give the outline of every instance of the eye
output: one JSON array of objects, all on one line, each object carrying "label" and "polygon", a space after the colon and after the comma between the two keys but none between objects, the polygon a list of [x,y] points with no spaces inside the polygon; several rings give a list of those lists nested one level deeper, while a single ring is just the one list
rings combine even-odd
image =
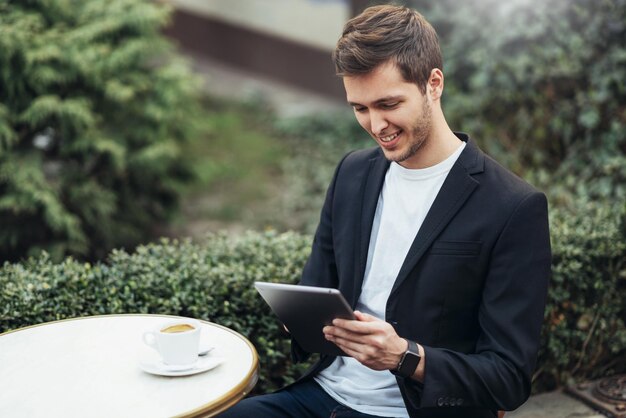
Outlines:
[{"label": "eye", "polygon": [[353,107],[354,111],[358,113],[362,113],[366,111],[367,109],[367,107],[362,106],[358,106],[354,105]]},{"label": "eye", "polygon": [[394,102],[390,103],[383,103],[379,106],[383,109],[388,110],[396,108],[399,104],[399,102]]}]

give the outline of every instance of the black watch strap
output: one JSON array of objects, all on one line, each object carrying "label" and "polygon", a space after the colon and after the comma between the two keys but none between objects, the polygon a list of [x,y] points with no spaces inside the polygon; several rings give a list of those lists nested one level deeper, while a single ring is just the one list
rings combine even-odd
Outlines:
[{"label": "black watch strap", "polygon": [[406,340],[408,343],[408,348],[401,358],[395,370],[390,370],[394,375],[405,378],[410,378],[414,373],[418,366],[421,359],[418,348],[417,343],[410,340]]}]

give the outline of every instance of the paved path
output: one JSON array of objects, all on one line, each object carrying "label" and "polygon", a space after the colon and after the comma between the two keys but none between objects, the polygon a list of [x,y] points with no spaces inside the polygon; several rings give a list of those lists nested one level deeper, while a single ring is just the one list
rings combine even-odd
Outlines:
[{"label": "paved path", "polygon": [[523,405],[518,410],[507,413],[504,418],[606,418],[601,414],[594,411],[581,402],[565,394],[561,390],[533,396]]}]

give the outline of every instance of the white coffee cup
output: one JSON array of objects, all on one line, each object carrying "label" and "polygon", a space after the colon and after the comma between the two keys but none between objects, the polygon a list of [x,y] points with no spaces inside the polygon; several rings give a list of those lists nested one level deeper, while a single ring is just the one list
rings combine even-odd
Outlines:
[{"label": "white coffee cup", "polygon": [[153,348],[159,353],[165,365],[178,366],[190,365],[198,361],[198,355],[201,330],[201,325],[197,320],[181,318],[181,319],[172,320],[162,323],[153,330],[145,332],[143,336],[144,343]]}]

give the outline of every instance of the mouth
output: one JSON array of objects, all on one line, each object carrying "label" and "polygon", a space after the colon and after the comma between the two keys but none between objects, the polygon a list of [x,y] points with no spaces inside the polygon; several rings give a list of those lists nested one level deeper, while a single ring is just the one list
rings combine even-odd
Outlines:
[{"label": "mouth", "polygon": [[376,137],[383,147],[388,148],[390,148],[396,145],[398,139],[402,132],[401,130],[386,136],[378,136]]}]

